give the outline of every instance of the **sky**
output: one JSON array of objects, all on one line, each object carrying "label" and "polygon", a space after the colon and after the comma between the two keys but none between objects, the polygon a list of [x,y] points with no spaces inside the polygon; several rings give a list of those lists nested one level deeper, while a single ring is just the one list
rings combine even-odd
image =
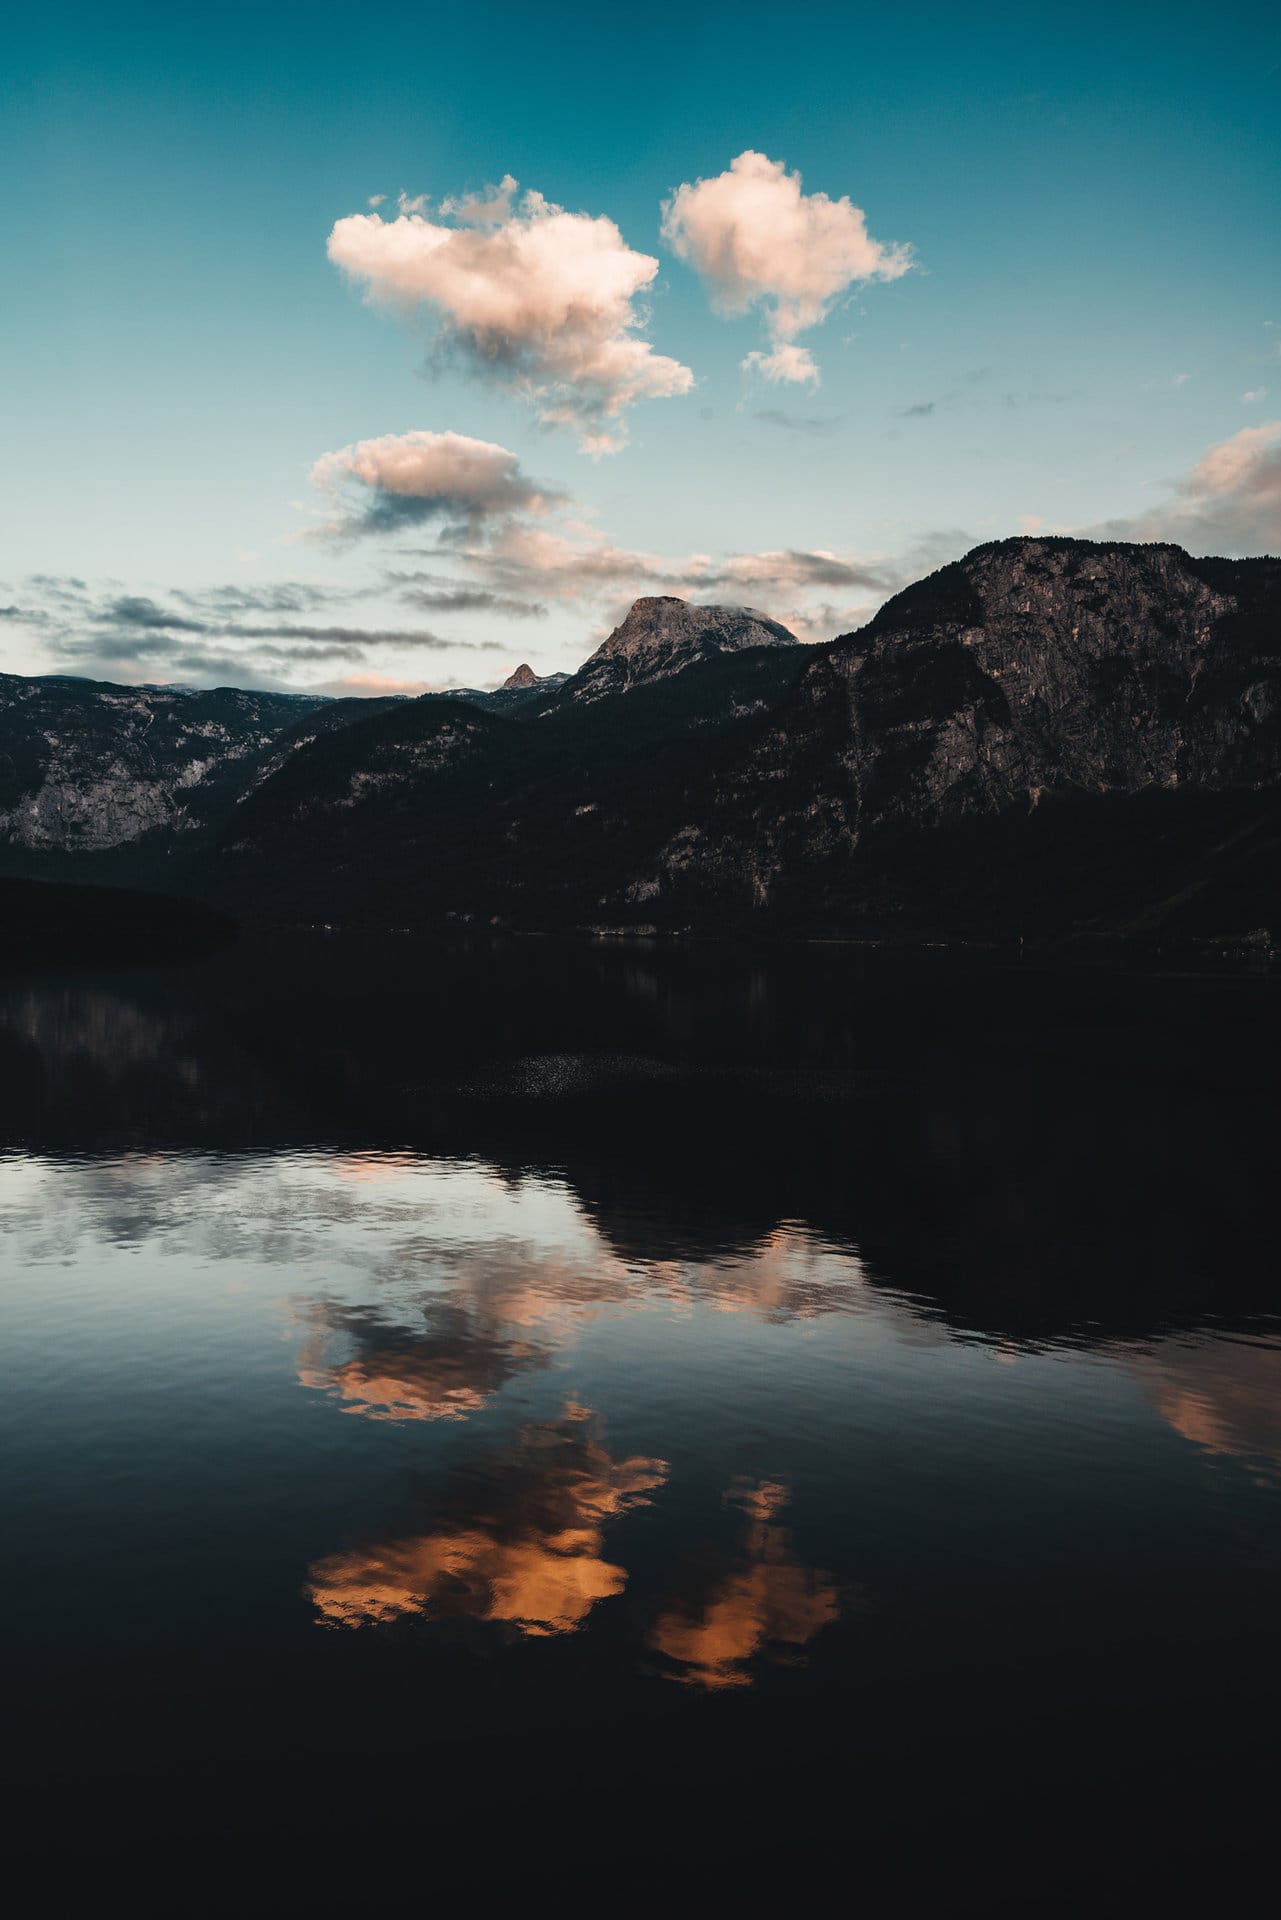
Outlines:
[{"label": "sky", "polygon": [[1281,15],[1270,5],[862,6],[511,6],[225,4],[217,9],[52,3],[9,26],[0,95],[5,274],[0,309],[0,671],[365,693],[498,684],[522,660],[541,673],[576,667],[640,593],[756,607],[813,641],[859,626],[890,592],[984,540],[1043,531],[1176,540],[1195,552],[1281,552]]}]

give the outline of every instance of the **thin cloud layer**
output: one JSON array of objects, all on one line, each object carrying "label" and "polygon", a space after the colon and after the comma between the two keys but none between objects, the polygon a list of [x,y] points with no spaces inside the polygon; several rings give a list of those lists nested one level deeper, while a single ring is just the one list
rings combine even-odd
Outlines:
[{"label": "thin cloud layer", "polygon": [[441,201],[436,219],[427,217],[425,197],[402,201],[394,219],[385,219],[376,210],[337,221],[328,240],[328,256],[375,300],[435,317],[437,352],[457,358],[474,373],[521,393],[535,405],[544,424],[568,426],[592,455],[615,451],[625,440],[624,415],[639,401],[683,394],[694,385],[691,370],[638,336],[647,316],[637,302],[658,275],[658,260],[630,249],[612,219],[564,210],[533,190],[518,197],[518,182],[508,176],[488,195]]},{"label": "thin cloud layer", "polygon": [[562,496],[524,476],[517,456],[500,445],[455,433],[418,430],[371,439],[320,456],[312,470],[312,482],[333,501],[337,515],[320,530],[323,535],[342,538],[397,530],[432,519],[459,533],[477,533],[486,521],[517,512],[539,515]]},{"label": "thin cloud layer", "polygon": [[900,278],[913,265],[909,246],[876,242],[868,233],[865,214],[844,196],[837,201],[822,193],[804,194],[800,172],[789,173],[784,163],[749,149],[733,160],[727,172],[678,187],[663,209],[662,234],[677,256],[694,267],[708,288],[716,310],[733,317],[758,307],[765,312],[770,350],[751,352],[742,364],[775,383],[818,383],[819,369],[808,349],[797,344],[797,335],[821,324],[836,301],[855,285]]},{"label": "thin cloud layer", "polygon": [[164,602],[146,594],[96,590],[84,582],[34,577],[26,584],[33,602],[15,610],[15,622],[35,631],[54,668],[110,681],[247,685],[263,688],[290,688],[314,668],[363,668],[371,651],[441,652],[456,648],[501,651],[499,642],[455,640],[422,626],[364,626],[273,617],[237,618],[231,611],[305,607],[315,610],[351,599],[352,593],[286,583],[258,588],[218,587],[172,594]]},{"label": "thin cloud layer", "polygon": [[1116,538],[1147,540],[1171,540],[1196,552],[1243,556],[1281,552],[1281,424],[1281,420],[1243,429],[1209,449],[1175,488],[1173,499],[1135,519],[1111,521],[1092,531]]},{"label": "thin cloud layer", "polygon": [[804,641],[825,640],[862,623],[884,597],[903,583],[895,566],[826,551],[782,550],[717,557],[698,553],[676,558],[618,546],[582,521],[558,526],[533,526],[513,521],[501,527],[487,543],[461,549],[455,559],[493,592],[508,597],[581,605],[596,612],[604,631],[615,625],[633,599],[644,593],[666,593],[706,603],[748,604],[779,620]]}]

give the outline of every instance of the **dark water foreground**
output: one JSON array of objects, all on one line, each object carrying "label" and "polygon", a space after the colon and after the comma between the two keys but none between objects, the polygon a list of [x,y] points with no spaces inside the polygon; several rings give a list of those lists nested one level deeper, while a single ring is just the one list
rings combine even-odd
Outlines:
[{"label": "dark water foreground", "polygon": [[547,1894],[623,1912],[642,1902],[704,1912],[764,1890],[799,1909],[893,1911],[1242,1911],[1245,1887],[1272,1866],[1281,1657],[1281,1296],[1275,1259],[1280,996],[1266,981],[1074,977],[873,962],[834,948],[779,955],[535,943],[443,953],[413,942],[318,939],[244,946],[180,970],[0,979],[0,1396],[11,1862],[40,1867],[43,1911],[117,1891],[143,1911],[482,1911]]}]

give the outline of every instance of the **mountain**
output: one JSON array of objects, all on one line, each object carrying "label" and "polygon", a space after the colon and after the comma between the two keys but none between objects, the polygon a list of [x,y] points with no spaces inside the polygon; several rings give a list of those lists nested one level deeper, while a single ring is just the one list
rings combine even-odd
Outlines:
[{"label": "mountain", "polygon": [[469,688],[452,689],[425,697],[440,700],[463,701],[489,712],[510,713],[529,704],[539,696],[557,691],[569,681],[570,676],[564,672],[538,677],[527,664],[523,664],[497,689],[486,690]]},{"label": "mountain", "polygon": [[747,612],[644,599],[577,674],[555,686],[530,674],[489,696],[443,695],[303,715],[250,755],[204,835],[172,831],[169,846],[193,850],[167,877],[249,917],[388,925],[487,924],[517,928],[661,929],[941,941],[1206,940],[1270,951],[1281,928],[1281,560],[1196,560],[1172,546],[1023,538],[984,546],[891,599],[865,628],[814,648]]},{"label": "mountain", "polygon": [[677,597],[659,596],[636,599],[626,617],[564,686],[563,698],[580,702],[595,701],[671,675],[711,656],[767,646],[797,646],[795,635],[779,624],[747,608],[695,606]]},{"label": "mountain", "polygon": [[1281,771],[1281,560],[1194,560],[1176,547],[1025,538],[984,546],[890,600],[867,627],[813,651],[794,697],[705,819],[656,857],[650,883],[698,896],[749,876],[762,917],[883,933],[935,931],[977,937],[1077,931],[1244,931],[1263,916],[1280,925],[1277,797]]},{"label": "mountain", "polygon": [[521,663],[498,690],[503,692],[531,690],[538,688],[542,683],[539,676],[535,675],[531,667],[526,663]]},{"label": "mountain", "polygon": [[258,756],[292,726],[323,707],[320,697],[220,689],[206,692],[160,688],[133,688],[53,676],[32,679],[0,674],[0,845],[34,854],[62,851],[101,852],[160,832],[176,841],[205,825],[225,806]]}]

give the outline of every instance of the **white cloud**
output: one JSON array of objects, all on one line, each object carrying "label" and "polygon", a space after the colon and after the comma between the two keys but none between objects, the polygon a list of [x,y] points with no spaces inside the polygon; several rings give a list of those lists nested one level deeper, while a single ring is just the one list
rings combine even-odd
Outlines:
[{"label": "white cloud", "polygon": [[1259,404],[1267,398],[1268,388],[1258,388],[1244,393],[1241,397],[1242,404],[1250,405]]},{"label": "white cloud", "polygon": [[360,533],[391,531],[411,523],[434,520],[454,530],[475,532],[484,522],[517,512],[539,515],[561,497],[523,474],[517,456],[499,445],[455,433],[419,430],[373,438],[321,456],[312,468],[312,482],[332,498],[338,513],[319,530],[323,535],[345,537]]},{"label": "white cloud", "polygon": [[340,218],[329,236],[328,257],[366,289],[367,297],[435,314],[438,348],[457,354],[473,372],[519,391],[536,405],[544,423],[569,426],[592,455],[615,450],[625,439],[624,414],[638,401],[682,394],[694,385],[691,371],[637,335],[647,316],[636,303],[658,275],[658,260],[630,249],[612,219],[562,210],[533,190],[517,198],[518,183],[509,176],[489,194],[442,201],[435,219],[427,218],[425,197],[400,198],[397,217],[386,221],[376,212]]},{"label": "white cloud", "polygon": [[878,243],[868,234],[865,214],[848,199],[803,193],[800,173],[749,149],[734,159],[726,173],[680,186],[663,206],[662,234],[678,256],[693,266],[710,289],[715,306],[726,315],[742,314],[754,307],[764,308],[770,341],[770,351],[750,354],[743,364],[775,382],[817,382],[818,368],[807,350],[795,344],[797,334],[821,324],[836,299],[856,284],[900,278],[912,265],[910,247]]},{"label": "white cloud", "polygon": [[821,378],[819,369],[809,350],[793,343],[783,342],[767,353],[757,350],[748,354],[742,363],[744,370],[755,370],[772,383],[819,384]]}]

